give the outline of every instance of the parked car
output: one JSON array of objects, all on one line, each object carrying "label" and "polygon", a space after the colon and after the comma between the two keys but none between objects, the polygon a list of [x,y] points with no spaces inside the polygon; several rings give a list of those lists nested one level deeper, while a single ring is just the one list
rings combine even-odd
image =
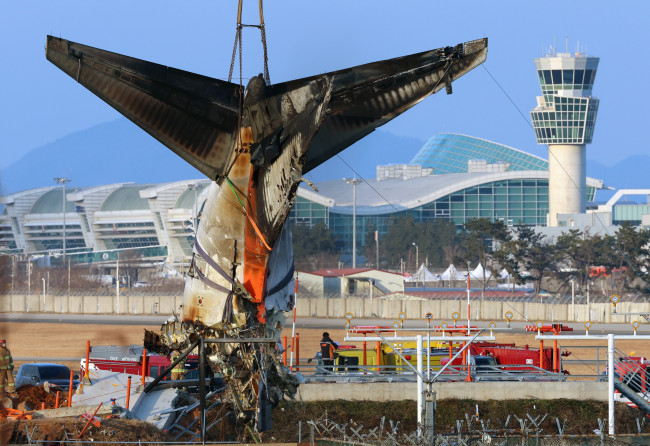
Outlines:
[{"label": "parked car", "polygon": [[[217,374],[212,377],[210,384],[207,388],[208,392],[225,387],[225,382],[221,374]],[[199,371],[198,367],[193,369],[192,369],[185,372],[182,379],[185,380],[199,380]],[[190,386],[187,389],[188,392],[193,393],[199,393],[199,387]],[[207,369],[205,375],[208,379],[210,376],[210,371]]]},{"label": "parked car", "polygon": [[[21,365],[15,378],[15,388],[18,389],[23,386],[28,385],[38,386],[42,385],[46,382],[62,390],[68,390],[70,381],[70,369],[65,365],[50,363],[30,363]],[[73,376],[73,389],[76,389],[80,383],[78,374]]]}]

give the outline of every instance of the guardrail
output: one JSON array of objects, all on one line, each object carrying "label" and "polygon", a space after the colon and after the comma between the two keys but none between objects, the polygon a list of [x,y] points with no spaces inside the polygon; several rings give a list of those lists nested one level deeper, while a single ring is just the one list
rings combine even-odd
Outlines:
[{"label": "guardrail", "polygon": [[[417,375],[405,365],[327,365],[318,359],[316,363],[312,362],[302,363],[292,368],[304,377],[306,382],[315,382],[333,380],[351,380],[368,382],[379,381],[400,381],[415,382]],[[478,382],[493,381],[566,381],[567,375],[560,373],[553,373],[535,366],[518,364],[510,365],[506,364],[493,366],[471,366],[471,375],[473,380]],[[468,373],[467,366],[461,365],[448,366],[436,381],[448,382],[465,381]],[[432,376],[440,370],[442,366],[435,366],[424,370],[425,377],[428,373]]]}]

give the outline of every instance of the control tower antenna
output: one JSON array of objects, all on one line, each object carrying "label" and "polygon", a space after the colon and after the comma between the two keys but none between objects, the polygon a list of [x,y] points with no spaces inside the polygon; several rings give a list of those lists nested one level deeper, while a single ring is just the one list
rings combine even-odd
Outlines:
[{"label": "control tower antenna", "polygon": [[566,53],[570,52],[568,50],[568,35],[565,34],[565,51]]}]

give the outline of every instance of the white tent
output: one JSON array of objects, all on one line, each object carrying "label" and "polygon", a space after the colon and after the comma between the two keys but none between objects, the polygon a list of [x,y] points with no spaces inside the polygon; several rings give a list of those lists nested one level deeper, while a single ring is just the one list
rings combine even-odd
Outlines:
[{"label": "white tent", "polygon": [[483,280],[483,275],[485,271],[485,278],[486,280],[490,278],[491,273],[489,270],[485,270],[480,262],[473,271],[470,272],[470,277],[476,279]]},{"label": "white tent", "polygon": [[510,275],[506,269],[504,267],[499,274],[500,278],[505,279],[509,278]]},{"label": "white tent", "polygon": [[440,280],[461,280],[464,276],[457,270],[453,264],[449,264],[451,265],[440,275]]},{"label": "white tent", "polygon": [[422,264],[415,274],[404,280],[411,282],[431,282],[439,280],[439,279],[426,268],[425,264]]}]

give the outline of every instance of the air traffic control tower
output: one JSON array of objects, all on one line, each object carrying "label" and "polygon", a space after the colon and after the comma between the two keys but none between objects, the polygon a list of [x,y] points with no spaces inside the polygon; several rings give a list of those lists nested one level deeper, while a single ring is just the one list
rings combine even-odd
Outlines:
[{"label": "air traffic control tower", "polygon": [[600,58],[591,57],[578,53],[558,53],[535,59],[535,63],[543,96],[537,97],[537,107],[530,112],[538,144],[548,145],[549,153],[549,215],[547,221],[548,226],[558,226],[558,214],[586,213],[586,144],[591,144],[599,101],[591,94]]}]

